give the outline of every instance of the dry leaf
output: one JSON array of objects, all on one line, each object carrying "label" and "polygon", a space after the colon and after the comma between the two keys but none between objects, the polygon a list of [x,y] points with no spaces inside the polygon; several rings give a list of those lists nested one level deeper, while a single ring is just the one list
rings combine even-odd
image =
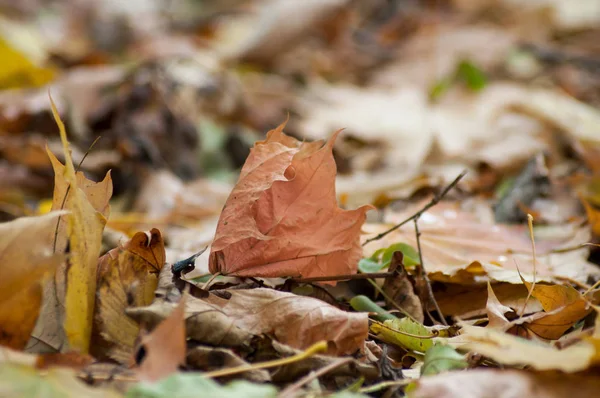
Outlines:
[{"label": "dry leaf", "polygon": [[551,372],[528,372],[513,370],[483,369],[474,369],[466,372],[451,372],[429,377],[423,378],[416,382],[416,388],[408,395],[412,398],[479,398],[483,397],[510,398],[526,397],[531,398],[561,398],[571,396],[576,396],[582,398],[592,398],[597,396],[600,388],[600,382],[595,375],[576,375]]},{"label": "dry leaf", "polygon": [[526,339],[491,329],[466,325],[462,324],[463,334],[455,340],[466,343],[463,348],[471,350],[488,357],[501,364],[508,365],[528,365],[538,370],[559,370],[570,373],[580,371],[589,367],[595,354],[595,349],[593,345],[585,342],[581,342],[567,347],[563,350],[559,350],[548,345]]},{"label": "dry leaf", "polygon": [[245,163],[238,181],[227,201],[220,218],[210,256],[210,272],[227,275],[277,277],[309,277],[341,275],[355,273],[361,253],[359,236],[368,206],[349,211],[337,207],[334,183],[337,168],[331,152],[337,133],[321,148],[321,142],[302,143],[284,134],[282,125],[269,132],[266,140],[256,143]]},{"label": "dry leaf", "polygon": [[[408,313],[419,323],[423,323],[424,319],[423,307],[419,298],[415,293],[414,288],[402,263],[403,254],[399,251],[393,253],[389,271],[397,271],[394,275],[385,279],[382,289],[387,294],[386,301],[388,308],[394,308],[399,307]],[[392,300],[394,304],[390,303],[388,297]]]},{"label": "dry leaf", "polygon": [[[541,304],[547,315],[528,323],[528,328],[540,337],[547,339],[557,339],[561,337],[565,331],[572,327],[577,322],[582,319],[592,311],[591,305],[587,302],[577,290],[570,286],[536,284],[533,290],[532,294]],[[527,289],[531,289],[531,284],[526,282]]]},{"label": "dry leaf", "polygon": [[[218,346],[239,347],[247,346],[253,335],[268,334],[280,342],[298,349],[305,349],[318,341],[325,340],[329,342],[329,353],[335,355],[351,354],[361,347],[368,335],[368,314],[345,312],[320,300],[264,288],[246,290],[231,290],[224,293],[230,298],[226,299],[212,295],[203,300],[192,297],[188,299],[186,306],[186,327],[188,337],[199,342]],[[163,300],[147,307],[128,309],[126,313],[140,322],[155,325],[167,316],[173,305]]]},{"label": "dry leaf", "polygon": [[[521,284],[521,278],[517,270],[517,263],[521,274],[528,281],[533,281],[533,262],[531,254],[531,242],[525,226],[517,226],[494,224],[488,204],[483,204],[476,209],[481,215],[462,209],[460,203],[443,202],[438,204],[423,214],[419,221],[423,260],[426,266],[430,279],[444,282],[470,284],[489,279],[494,281]],[[557,253],[551,251],[563,247],[574,247],[589,240],[589,232],[574,225],[566,225],[559,231],[562,236],[555,236],[550,239],[536,239],[536,246],[538,250],[536,274],[536,281],[552,281],[555,276],[562,276],[585,282],[590,275],[599,275],[597,267],[586,260],[589,249],[585,248]],[[376,250],[398,242],[403,242],[417,247],[413,226],[409,224],[366,246],[364,256],[368,257]],[[401,213],[391,213],[387,215],[387,223],[395,224],[409,217],[422,207],[421,203]],[[374,235],[388,229],[390,225],[380,224],[366,224],[363,229]]]},{"label": "dry leaf", "polygon": [[231,292],[231,297],[227,300],[211,295],[206,301],[221,308],[224,312],[234,320],[234,324],[257,335],[262,334],[271,334],[280,342],[298,349],[304,349],[321,340],[329,341],[328,353],[334,355],[352,354],[363,345],[368,333],[368,313],[351,313],[340,310],[320,300],[308,297],[297,296],[293,294],[264,288],[248,290],[235,290]]},{"label": "dry leaf", "polygon": [[186,297],[184,294],[179,303],[167,318],[163,321],[148,335],[142,338],[142,343],[146,350],[146,355],[136,372],[138,376],[139,380],[152,381],[156,381],[176,372],[179,366],[185,364],[186,352],[186,331],[184,318]]},{"label": "dry leaf", "polygon": [[63,254],[54,254],[48,240],[41,240],[35,245],[31,245],[31,237],[38,237],[51,236],[58,218],[66,212],[53,212],[42,216],[20,218],[10,222],[0,224],[0,284],[0,344],[16,349],[23,349],[26,344],[38,318],[42,299],[42,288],[41,283],[44,279],[44,275],[53,271],[65,259]]},{"label": "dry leaf", "polygon": [[488,282],[487,286],[488,292],[488,298],[486,306],[486,310],[488,315],[488,319],[489,321],[487,327],[505,330],[509,325],[509,320],[505,317],[505,313],[512,312],[511,308],[504,305],[499,301],[494,292],[490,283]]},{"label": "dry leaf", "polygon": [[165,262],[165,253],[164,244],[160,231],[153,228],[149,233],[138,232],[126,243],[121,247],[112,250],[99,259],[97,275],[97,291],[91,352],[97,358],[110,357],[124,364],[131,359],[136,339],[139,333],[139,325],[125,314],[125,309],[130,306],[146,306],[151,304],[158,282],[158,276]]},{"label": "dry leaf", "polygon": [[[55,173],[55,185],[53,208],[66,208],[72,213],[66,222],[60,222],[57,227],[58,232],[55,239],[54,248],[58,251],[64,250],[68,239],[70,252],[68,272],[63,269],[57,270],[54,286],[50,285],[45,292],[45,304],[30,345],[34,351],[36,342],[42,342],[57,350],[65,348],[65,338],[70,348],[84,354],[88,352],[92,329],[93,313],[96,289],[96,275],[97,261],[102,241],[102,233],[110,208],[108,202],[112,193],[112,183],[108,173],[103,182],[95,183],[86,179],[83,173],[76,173],[72,160],[64,126],[51,99],[52,111],[59,130],[65,154],[65,167],[60,163],[52,153],[48,151]],[[62,292],[67,285],[66,293]]]},{"label": "dry leaf", "polygon": [[[446,315],[454,316],[464,319],[469,319],[475,317],[483,316],[487,314],[486,306],[488,295],[487,285],[462,285],[446,284],[444,290],[436,293],[436,299],[442,311]],[[509,307],[515,309],[522,309],[525,304],[525,300],[528,295],[527,289],[524,285],[520,285],[505,283],[496,283],[492,285],[495,295],[501,303]],[[527,303],[527,307],[525,313],[530,313],[542,311],[541,304],[534,298],[530,298]],[[433,304],[428,310],[435,311]]]}]

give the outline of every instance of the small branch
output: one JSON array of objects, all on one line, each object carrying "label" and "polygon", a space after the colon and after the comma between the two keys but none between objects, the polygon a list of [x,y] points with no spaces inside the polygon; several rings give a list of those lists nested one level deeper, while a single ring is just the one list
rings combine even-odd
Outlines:
[{"label": "small branch", "polygon": [[[420,237],[421,234],[418,227],[418,217],[413,219],[415,228],[416,240],[417,244],[417,248],[419,255],[419,259],[422,275],[427,287],[428,295],[432,301],[437,312],[443,325],[448,326],[444,316],[434,296],[430,281],[428,277],[427,272],[424,266]],[[424,306],[427,308],[427,305]]]},{"label": "small branch", "polygon": [[336,281],[351,280],[359,279],[380,278],[386,278],[395,274],[392,272],[382,272],[380,273],[367,273],[353,274],[332,276],[328,276],[308,278],[292,278],[294,281],[306,283],[307,282]]},{"label": "small branch", "polygon": [[364,242],[362,246],[364,246],[369,243],[380,239],[411,221],[420,218],[421,215],[441,201],[451,189],[453,189],[464,176],[465,176],[468,171],[464,170],[447,186],[444,189],[440,194],[434,196],[429,203],[426,204],[423,208],[413,215],[400,223],[395,225],[389,229],[383,232],[372,238],[368,239]]},{"label": "small branch", "polygon": [[295,383],[287,387],[279,393],[278,398],[289,398],[294,397],[298,390],[303,386],[307,384],[329,372],[354,360],[354,359],[350,357],[341,358],[325,366],[314,372],[310,373]]}]

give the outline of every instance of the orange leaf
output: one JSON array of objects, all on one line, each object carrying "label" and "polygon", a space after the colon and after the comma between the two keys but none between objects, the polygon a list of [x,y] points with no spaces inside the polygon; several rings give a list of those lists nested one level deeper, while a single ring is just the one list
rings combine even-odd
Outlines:
[{"label": "orange leaf", "polygon": [[228,199],[220,217],[210,257],[210,272],[228,275],[275,277],[305,277],[328,276],[355,273],[361,254],[359,236],[368,206],[349,211],[340,209],[336,203],[335,188],[336,165],[332,153],[333,144],[339,131],[324,145],[320,142],[304,143],[282,133],[285,123],[268,133],[266,140],[256,143],[243,168],[239,179]]}]

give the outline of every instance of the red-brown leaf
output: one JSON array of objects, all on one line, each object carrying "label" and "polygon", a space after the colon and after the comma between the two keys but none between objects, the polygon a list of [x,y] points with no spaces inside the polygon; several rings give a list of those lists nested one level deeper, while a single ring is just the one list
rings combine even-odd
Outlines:
[{"label": "red-brown leaf", "polygon": [[239,179],[228,199],[220,218],[210,256],[210,272],[229,275],[275,277],[305,277],[328,276],[355,273],[361,254],[359,235],[369,205],[353,210],[343,210],[338,207],[335,194],[336,165],[332,153],[333,145],[338,132],[323,146],[321,142],[303,143],[283,134],[284,124],[269,132],[266,140],[256,143],[243,168]]}]

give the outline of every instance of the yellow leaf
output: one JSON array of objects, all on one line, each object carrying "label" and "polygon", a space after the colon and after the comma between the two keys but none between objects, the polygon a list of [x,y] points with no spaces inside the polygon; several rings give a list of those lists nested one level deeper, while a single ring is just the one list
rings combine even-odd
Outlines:
[{"label": "yellow leaf", "polygon": [[[105,215],[92,206],[93,195],[82,190],[86,187],[81,184],[82,175],[78,180],[72,160],[64,126],[58,114],[55,104],[50,96],[53,115],[58,126],[65,156],[65,167],[61,170],[55,170],[56,174],[57,186],[66,184],[58,184],[62,178],[68,184],[65,207],[71,211],[71,216],[68,220],[67,228],[70,245],[70,264],[67,275],[67,288],[65,300],[65,310],[64,329],[70,348],[83,353],[88,353],[92,328],[94,305],[96,290],[96,267],[102,239],[102,233],[109,210],[108,204],[104,207]],[[104,194],[100,201],[106,201],[112,192],[109,175],[105,180],[106,184],[97,184]],[[49,153],[51,160],[54,156]],[[55,201],[57,198],[55,189]]]},{"label": "yellow leaf", "polygon": [[[592,310],[586,301],[577,290],[570,286],[536,284],[531,295],[540,302],[547,315],[528,323],[528,328],[540,337],[547,339],[557,339],[561,337],[563,333],[584,317],[589,314]],[[531,283],[525,282],[527,289],[531,289]]]},{"label": "yellow leaf", "polygon": [[2,61],[0,64],[0,89],[4,89],[37,86],[41,86],[51,81],[54,77],[54,70],[37,66],[23,53],[12,46],[9,42],[0,37],[0,58]]},{"label": "yellow leaf", "polygon": [[428,328],[408,318],[401,319],[386,320],[383,325],[378,323],[373,323],[370,328],[371,332],[384,341],[393,344],[397,345],[408,350],[420,352],[425,352],[434,345],[431,337],[435,336]]},{"label": "yellow leaf", "polygon": [[462,324],[463,334],[456,340],[466,343],[462,348],[477,352],[501,364],[508,365],[528,365],[538,370],[561,370],[565,372],[576,372],[586,369],[591,365],[595,352],[594,345],[582,342],[569,346],[562,350],[557,349],[549,345],[529,340],[492,329],[472,326]]}]

